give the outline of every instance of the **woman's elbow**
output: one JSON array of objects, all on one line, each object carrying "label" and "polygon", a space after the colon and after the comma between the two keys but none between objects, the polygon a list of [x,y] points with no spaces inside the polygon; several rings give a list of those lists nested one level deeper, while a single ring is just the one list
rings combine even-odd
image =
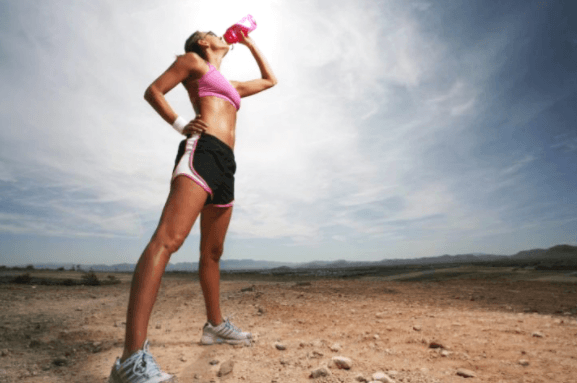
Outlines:
[{"label": "woman's elbow", "polygon": [[145,90],[144,95],[144,99],[148,102],[151,97],[151,88],[150,86]]},{"label": "woman's elbow", "polygon": [[148,102],[150,103],[155,98],[157,91],[152,84],[145,90],[144,95],[144,99]]}]

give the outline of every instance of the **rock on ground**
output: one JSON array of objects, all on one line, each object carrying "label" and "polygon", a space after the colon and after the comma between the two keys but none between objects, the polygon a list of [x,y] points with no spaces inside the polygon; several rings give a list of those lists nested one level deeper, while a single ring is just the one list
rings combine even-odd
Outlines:
[{"label": "rock on ground", "polygon": [[437,348],[445,349],[449,350],[449,346],[448,348],[445,343],[438,340],[432,340],[429,344],[429,348],[434,349],[439,349]]},{"label": "rock on ground", "polygon": [[457,370],[457,375],[460,376],[467,378],[472,378],[476,377],[476,374],[472,371],[466,369],[462,369],[462,368]]},{"label": "rock on ground", "polygon": [[332,358],[332,362],[339,368],[348,370],[352,368],[353,363],[351,359],[346,357],[340,356],[336,356]]},{"label": "rock on ground", "polygon": [[331,374],[329,370],[326,366],[322,366],[312,371],[310,377],[314,379],[327,376]]},{"label": "rock on ground", "polygon": [[232,360],[228,360],[222,364],[219,370],[217,375],[220,377],[230,374],[232,371],[234,366],[234,362]]},{"label": "rock on ground", "polygon": [[330,349],[332,350],[330,351],[336,352],[340,351],[342,348],[340,344],[338,343],[334,343],[336,344],[331,345]]},{"label": "rock on ground", "polygon": [[375,381],[387,383],[394,383],[394,382],[388,375],[383,372],[377,372],[372,375],[372,380]]}]

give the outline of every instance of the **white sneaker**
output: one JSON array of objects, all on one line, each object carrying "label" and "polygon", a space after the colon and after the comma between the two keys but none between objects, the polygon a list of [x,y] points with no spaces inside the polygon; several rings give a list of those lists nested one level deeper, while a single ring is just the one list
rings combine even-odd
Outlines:
[{"label": "white sneaker", "polygon": [[225,343],[229,344],[251,346],[252,334],[248,332],[243,332],[231,323],[228,318],[218,326],[212,326],[208,321],[203,328],[203,334],[201,338],[201,344],[205,345],[209,345]]},{"label": "white sneaker", "polygon": [[119,357],[113,366],[108,383],[159,383],[163,382],[170,383],[176,383],[177,381],[175,377],[162,371],[149,351],[149,342],[146,340],[142,350],[137,351],[128,358],[121,364]]}]

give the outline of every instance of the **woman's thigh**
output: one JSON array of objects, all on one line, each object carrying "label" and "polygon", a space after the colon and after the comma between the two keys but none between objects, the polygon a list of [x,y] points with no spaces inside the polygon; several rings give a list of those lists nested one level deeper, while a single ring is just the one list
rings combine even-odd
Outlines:
[{"label": "woman's thigh", "polygon": [[233,207],[215,207],[211,205],[207,205],[201,212],[201,245],[200,243],[201,256],[210,256],[214,258],[218,258],[222,255],[225,238],[228,229],[232,214]]},{"label": "woman's thigh", "polygon": [[204,205],[207,197],[207,192],[200,186],[188,178],[183,176],[178,176],[172,182],[170,192],[163,210],[158,227],[153,238],[169,241],[182,242],[188,235]]}]

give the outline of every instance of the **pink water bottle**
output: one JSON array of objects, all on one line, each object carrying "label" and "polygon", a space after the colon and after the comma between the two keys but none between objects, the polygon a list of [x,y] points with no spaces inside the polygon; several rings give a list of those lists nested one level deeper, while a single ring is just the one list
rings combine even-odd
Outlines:
[{"label": "pink water bottle", "polygon": [[230,44],[236,43],[240,41],[240,33],[244,32],[245,35],[257,28],[257,24],[253,17],[250,14],[240,20],[239,22],[228,28],[224,35],[224,38],[227,43]]}]

